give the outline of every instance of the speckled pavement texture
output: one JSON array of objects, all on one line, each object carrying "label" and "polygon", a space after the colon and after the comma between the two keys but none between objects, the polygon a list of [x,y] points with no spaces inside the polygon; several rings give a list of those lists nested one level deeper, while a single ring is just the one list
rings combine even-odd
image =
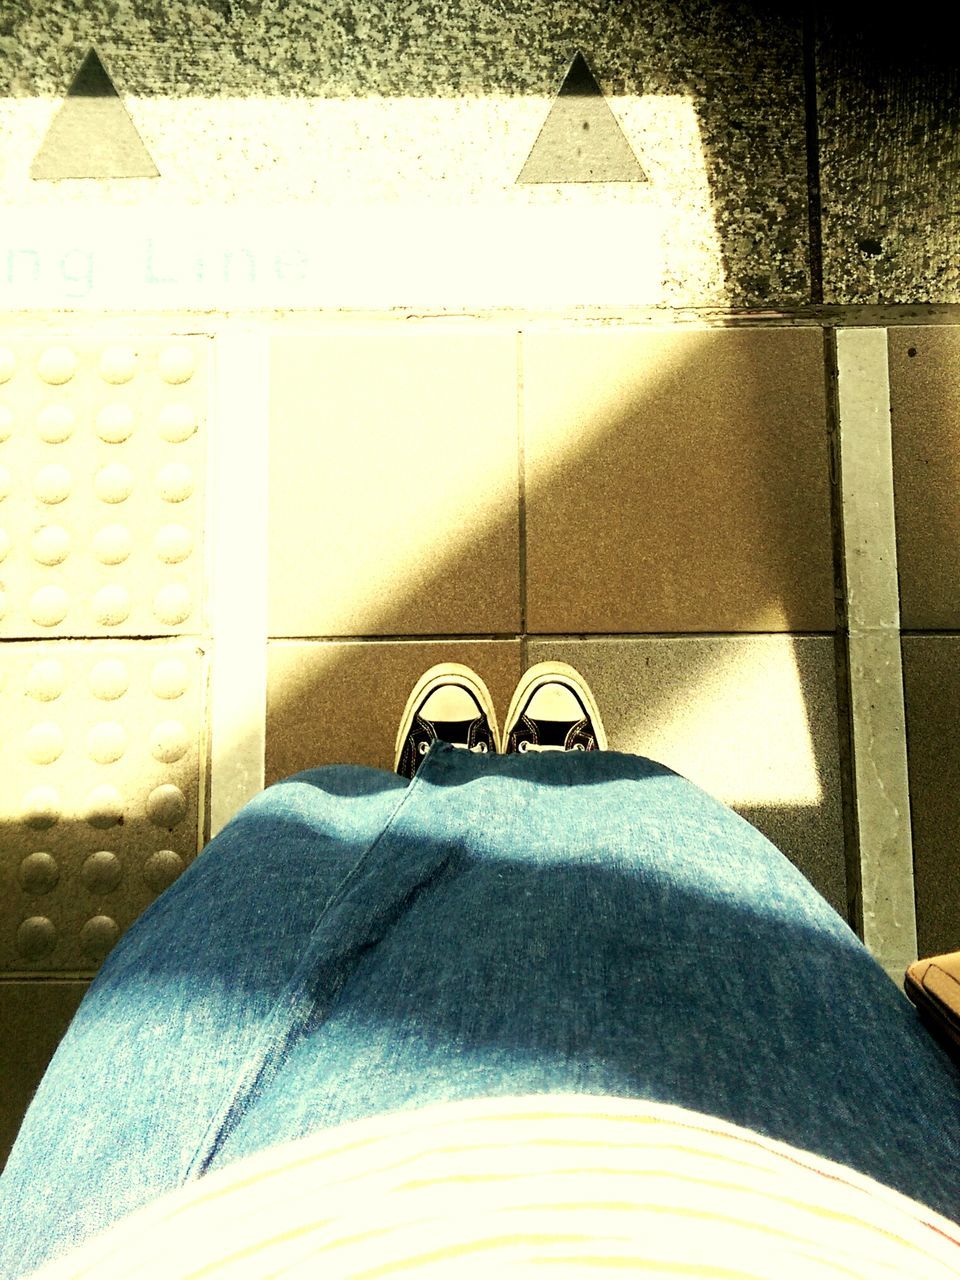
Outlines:
[{"label": "speckled pavement texture", "polygon": [[[529,662],[558,657],[582,669],[600,699],[612,749],[651,754],[713,791],[768,835],[856,927],[862,883],[854,794],[838,476],[837,326],[882,327],[890,337],[873,390],[889,395],[919,954],[960,946],[955,831],[960,820],[957,499],[960,242],[960,76],[943,16],[787,6],[772,1],[426,0],[374,5],[368,0],[6,0],[0,8],[0,534],[0,940],[0,1159],[86,985],[116,939],[210,838],[214,777],[269,782],[312,765],[348,760],[389,769],[397,719],[416,677],[438,660],[464,661],[486,678],[500,709]],[[264,670],[225,675],[220,591],[240,632],[251,609]],[[216,742],[210,688],[237,713]],[[236,552],[217,522],[229,508],[234,532],[252,531]]]}]

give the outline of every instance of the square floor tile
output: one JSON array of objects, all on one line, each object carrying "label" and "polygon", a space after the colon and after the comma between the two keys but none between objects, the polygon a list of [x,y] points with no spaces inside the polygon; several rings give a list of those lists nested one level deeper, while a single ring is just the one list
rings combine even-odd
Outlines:
[{"label": "square floor tile", "polygon": [[28,1106],[56,1048],[66,1031],[89,985],[86,981],[30,981],[0,981],[0,1159],[0,1169],[5,1163]]},{"label": "square floor tile", "polygon": [[516,339],[513,333],[419,331],[401,334],[358,333],[276,337],[272,342],[270,420],[269,635],[273,636],[406,635],[514,632],[519,628],[518,457],[516,414]]},{"label": "square floor tile", "polygon": [[772,841],[805,875],[845,920],[849,918],[840,769],[833,637],[741,636],[529,641],[529,662],[553,659],[570,663],[585,677],[596,698],[611,749],[646,756],[669,767],[739,813]]},{"label": "square floor tile", "polygon": [[473,668],[489,687],[499,723],[522,671],[520,641],[368,642],[302,642],[271,639],[268,648],[268,675],[265,785],[297,772],[331,763],[359,764],[392,771],[395,765],[395,740],[408,698],[419,677],[438,661],[455,661]]},{"label": "square floor tile", "polygon": [[889,329],[888,339],[894,491],[900,597],[901,625],[904,629],[960,629],[960,372],[960,326],[904,326]]},{"label": "square floor tile", "polygon": [[921,957],[960,949],[960,846],[956,837],[960,826],[960,737],[956,728],[960,722],[960,636],[905,636],[901,638],[917,919],[918,949]]},{"label": "square floor tile", "polygon": [[821,332],[808,329],[643,330],[547,331],[523,335],[523,361],[526,518],[526,626],[530,632],[612,632],[823,631],[835,628],[829,458]]}]

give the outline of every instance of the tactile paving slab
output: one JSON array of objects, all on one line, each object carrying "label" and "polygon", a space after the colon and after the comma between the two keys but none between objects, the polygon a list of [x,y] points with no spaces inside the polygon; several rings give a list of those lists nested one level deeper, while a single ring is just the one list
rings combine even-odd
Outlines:
[{"label": "tactile paving slab", "polygon": [[127,341],[0,335],[0,637],[198,634],[203,631],[203,530],[205,451],[209,339],[192,336],[133,338]]},{"label": "tactile paving slab", "polygon": [[126,928],[171,884],[202,847],[207,655],[193,640],[160,639],[145,641],[86,641],[10,642],[0,645],[0,918],[0,973],[82,973],[95,970]]}]

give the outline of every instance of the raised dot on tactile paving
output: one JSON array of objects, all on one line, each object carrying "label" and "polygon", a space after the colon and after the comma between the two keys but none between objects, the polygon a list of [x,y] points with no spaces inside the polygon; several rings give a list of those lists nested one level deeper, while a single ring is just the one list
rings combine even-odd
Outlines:
[{"label": "raised dot on tactile paving", "polygon": [[195,366],[194,354],[187,345],[175,345],[165,349],[161,354],[159,360],[159,368],[161,375],[165,381],[171,384],[180,384],[186,382],[192,376]]},{"label": "raised dot on tactile paving", "polygon": [[161,527],[155,536],[154,543],[156,553],[159,559],[166,563],[179,563],[191,554],[193,547],[193,536],[190,530],[182,525],[170,524]]},{"label": "raised dot on tactile paving", "polygon": [[8,406],[4,405],[0,405],[0,444],[10,438],[13,429],[14,417],[12,412]]},{"label": "raised dot on tactile paving", "polygon": [[125,694],[129,686],[129,675],[126,665],[122,660],[113,658],[100,660],[90,671],[88,682],[94,696],[102,700],[114,700]]},{"label": "raised dot on tactile paving", "polygon": [[70,551],[71,541],[69,532],[60,525],[45,525],[34,532],[31,541],[31,550],[33,557],[38,563],[48,566],[63,563]]},{"label": "raised dot on tactile paving", "polygon": [[52,701],[62,695],[66,682],[66,672],[62,663],[58,659],[51,658],[38,661],[30,670],[25,689],[29,696],[41,701]]},{"label": "raised dot on tactile paving", "polygon": [[107,894],[115,891],[122,878],[123,868],[120,860],[114,852],[106,850],[100,850],[86,858],[81,869],[81,878],[85,887],[92,893]]},{"label": "raised dot on tactile paving", "polygon": [[57,932],[53,922],[46,917],[34,916],[23,921],[17,931],[17,952],[26,959],[35,960],[49,954],[56,944]]},{"label": "raised dot on tactile paving", "polygon": [[79,362],[76,354],[68,345],[58,345],[49,348],[41,355],[37,368],[40,377],[49,384],[60,385],[70,380],[76,372],[79,366]]},{"label": "raised dot on tactile paving", "polygon": [[31,598],[29,603],[31,619],[39,625],[55,626],[65,618],[69,608],[69,597],[64,589],[54,585],[50,585],[38,589]]},{"label": "raised dot on tactile paving", "polygon": [[164,784],[151,791],[146,803],[147,818],[156,826],[170,829],[182,821],[185,816],[187,807],[185,796],[179,788],[172,784]]},{"label": "raised dot on tactile paving", "polygon": [[98,436],[107,443],[121,443],[128,439],[134,429],[134,415],[132,410],[128,405],[120,404],[112,404],[105,406],[99,410],[96,420],[96,428]]},{"label": "raised dot on tactile paving", "polygon": [[159,661],[154,667],[150,677],[150,687],[155,696],[167,700],[171,700],[182,696],[187,686],[188,678],[186,667],[179,659],[171,658]]},{"label": "raised dot on tactile paving", "polygon": [[93,597],[92,606],[94,616],[101,625],[109,626],[118,625],[128,619],[131,609],[131,603],[128,591],[118,584],[111,584],[98,590]]},{"label": "raised dot on tactile paving", "polygon": [[180,584],[169,584],[159,590],[154,597],[153,606],[153,613],[160,621],[170,625],[178,625],[182,623],[189,617],[191,610],[191,604],[190,593],[186,587]]},{"label": "raised dot on tactile paving", "polygon": [[117,788],[108,784],[103,784],[92,789],[85,799],[83,810],[83,820],[89,825],[97,829],[106,829],[120,823],[123,816],[123,800]]},{"label": "raised dot on tactile paving", "polygon": [[63,753],[65,742],[64,733],[58,725],[52,722],[44,722],[35,725],[28,731],[26,741],[26,752],[30,760],[37,764],[48,764],[54,762]]},{"label": "raised dot on tactile paving", "polygon": [[169,442],[174,443],[182,442],[190,438],[197,430],[197,417],[193,408],[185,404],[167,405],[160,413],[158,421],[161,436]]},{"label": "raised dot on tactile paving", "polygon": [[16,367],[16,360],[12,351],[6,347],[0,347],[0,384],[6,383],[14,374]]},{"label": "raised dot on tactile paving", "polygon": [[137,353],[135,349],[129,346],[116,344],[105,348],[101,355],[99,363],[99,373],[104,380],[112,384],[122,384],[131,380],[136,373],[137,365]]},{"label": "raised dot on tactile paving", "polygon": [[162,499],[167,502],[174,503],[182,502],[192,495],[194,487],[194,480],[192,471],[190,467],[181,463],[171,463],[162,467],[157,476],[157,487]]},{"label": "raised dot on tactile paving", "polygon": [[133,487],[133,475],[129,467],[121,463],[114,463],[101,468],[96,474],[94,483],[97,496],[101,501],[112,504],[123,502],[129,497]]},{"label": "raised dot on tactile paving", "polygon": [[129,531],[125,526],[117,524],[102,527],[93,538],[93,550],[98,560],[102,563],[112,565],[121,563],[129,557],[132,547],[132,539]]},{"label": "raised dot on tactile paving", "polygon": [[127,734],[121,723],[115,722],[102,722],[95,725],[88,732],[86,743],[87,754],[96,762],[102,764],[113,763],[122,756],[127,746]]},{"label": "raised dot on tactile paving", "polygon": [[87,921],[80,930],[79,939],[82,950],[93,958],[101,959],[106,956],[120,937],[120,928],[112,918],[105,915],[99,915]]},{"label": "raised dot on tactile paving", "polygon": [[9,535],[4,528],[0,528],[0,563],[4,560],[9,553],[12,543]]},{"label": "raised dot on tactile paving", "polygon": [[149,737],[149,749],[152,756],[161,763],[172,763],[182,758],[188,750],[190,739],[185,726],[179,721],[171,719],[163,721],[154,726]]},{"label": "raised dot on tactile paving", "polygon": [[60,404],[53,404],[44,407],[38,415],[37,424],[38,433],[43,441],[49,443],[62,443],[70,437],[75,427],[75,416],[73,411],[68,405]]},{"label": "raised dot on tactile paving", "polygon": [[23,797],[22,806],[22,822],[31,829],[44,830],[56,825],[62,815],[59,793],[53,787],[39,786],[30,789]]},{"label": "raised dot on tactile paving", "polygon": [[172,850],[160,850],[149,856],[144,863],[142,871],[143,877],[149,887],[159,893],[164,891],[181,873],[184,867],[184,861],[180,855]]},{"label": "raised dot on tactile paving", "polygon": [[32,894],[39,895],[49,892],[56,887],[60,877],[59,867],[55,859],[49,852],[38,851],[30,854],[21,861],[18,872],[19,882],[25,891]]},{"label": "raised dot on tactile paving", "polygon": [[41,501],[47,504],[57,504],[65,500],[69,494],[72,486],[72,474],[65,466],[58,464],[51,464],[41,468],[36,477],[34,487],[35,496]]},{"label": "raised dot on tactile paving", "polygon": [[10,470],[4,466],[0,466],[0,501],[4,500],[12,492],[13,484],[12,476]]}]

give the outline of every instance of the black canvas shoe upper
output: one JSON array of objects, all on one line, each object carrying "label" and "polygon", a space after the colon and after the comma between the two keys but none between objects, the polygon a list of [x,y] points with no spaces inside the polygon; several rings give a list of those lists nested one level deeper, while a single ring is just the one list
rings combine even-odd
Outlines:
[{"label": "black canvas shoe upper", "polygon": [[573,750],[598,750],[598,744],[588,715],[573,723],[535,720],[522,713],[510,732],[504,749],[505,753],[550,750],[568,751]]},{"label": "black canvas shoe upper", "polygon": [[440,739],[471,751],[496,753],[497,748],[490,725],[485,714],[481,712],[475,719],[453,722],[432,722],[415,713],[412,725],[403,747],[397,773],[411,780],[433,741]]}]

